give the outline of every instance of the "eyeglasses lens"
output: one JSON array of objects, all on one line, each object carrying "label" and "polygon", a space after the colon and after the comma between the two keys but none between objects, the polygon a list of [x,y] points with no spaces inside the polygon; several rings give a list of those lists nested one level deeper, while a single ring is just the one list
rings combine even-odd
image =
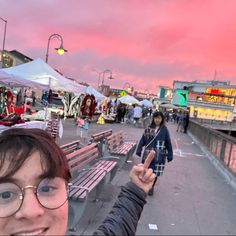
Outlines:
[{"label": "eyeglasses lens", "polygon": [[[56,209],[60,207],[67,201],[68,195],[68,189],[65,179],[58,177],[53,178],[47,178],[40,181],[37,188],[37,193],[36,198],[37,196],[38,201],[44,208],[51,209]],[[13,183],[0,183],[0,218],[8,217],[16,213],[20,208],[24,199],[25,189],[30,188],[36,188],[33,186],[27,186],[21,189],[19,186]]]}]

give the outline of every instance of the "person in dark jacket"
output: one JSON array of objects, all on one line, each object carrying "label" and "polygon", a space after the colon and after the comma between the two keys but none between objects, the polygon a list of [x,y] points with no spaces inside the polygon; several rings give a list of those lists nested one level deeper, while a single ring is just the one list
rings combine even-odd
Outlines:
[{"label": "person in dark jacket", "polygon": [[155,112],[154,112],[151,124],[147,129],[145,129],[143,134],[138,144],[136,152],[136,155],[140,157],[141,157],[142,154],[142,163],[144,163],[146,157],[148,152],[151,150],[155,150],[156,151],[156,155],[149,167],[153,169],[153,170],[156,174],[156,178],[153,185],[148,194],[153,195],[154,190],[154,186],[157,179],[157,177],[162,175],[164,170],[166,159],[169,162],[173,160],[173,153],[171,141],[170,137],[169,132],[165,124],[165,118],[162,112],[161,111],[157,111]]},{"label": "person in dark jacket", "polygon": [[[67,160],[65,155],[53,139],[46,131],[39,129],[13,128],[2,132],[0,135],[0,235],[66,235],[68,219],[68,186],[71,176]],[[152,186],[155,176],[152,169],[148,169],[149,164],[147,162],[133,167],[130,173],[130,181],[123,187],[116,202],[111,211],[100,227],[94,233],[94,235],[134,235],[136,230],[137,224],[144,206],[147,193]]]},{"label": "person in dark jacket", "polygon": [[187,131],[189,124],[189,113],[187,110],[184,115],[184,120],[183,124],[184,128],[184,133],[187,133]]}]

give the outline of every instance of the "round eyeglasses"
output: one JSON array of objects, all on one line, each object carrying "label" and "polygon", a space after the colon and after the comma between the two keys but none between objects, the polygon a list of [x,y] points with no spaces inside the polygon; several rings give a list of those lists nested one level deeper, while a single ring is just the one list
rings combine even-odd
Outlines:
[{"label": "round eyeglasses", "polygon": [[0,183],[0,218],[8,217],[14,215],[18,211],[19,211],[22,205],[24,198],[25,193],[25,189],[32,188],[40,205],[47,209],[55,209],[59,208],[64,205],[68,198],[69,184],[64,179],[59,177],[53,178],[46,178],[41,180],[37,186],[33,186],[29,185],[24,187],[25,188],[20,187],[16,184],[11,182]]}]

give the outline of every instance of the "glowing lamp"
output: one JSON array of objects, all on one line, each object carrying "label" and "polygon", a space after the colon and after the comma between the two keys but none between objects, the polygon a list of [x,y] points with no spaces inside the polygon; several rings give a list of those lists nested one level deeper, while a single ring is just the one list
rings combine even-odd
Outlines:
[{"label": "glowing lamp", "polygon": [[59,55],[63,55],[63,54],[68,51],[65,48],[64,50],[63,43],[63,39],[61,35],[57,34],[52,34],[48,39],[47,49],[46,54],[46,60],[45,58],[46,63],[48,63],[49,49],[51,39],[54,39],[55,38],[61,42],[59,43],[61,43],[59,48],[55,48],[55,49]]},{"label": "glowing lamp", "polygon": [[59,55],[62,55],[66,52],[68,51],[62,47],[64,46],[62,44],[59,48],[55,48],[55,49]]}]

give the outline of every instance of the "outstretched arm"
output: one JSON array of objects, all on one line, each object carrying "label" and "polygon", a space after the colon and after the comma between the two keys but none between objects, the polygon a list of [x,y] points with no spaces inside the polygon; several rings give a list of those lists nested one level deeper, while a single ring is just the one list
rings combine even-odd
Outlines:
[{"label": "outstretched arm", "polygon": [[130,176],[131,182],[127,183],[122,189],[111,211],[102,224],[94,234],[95,235],[134,235],[136,231],[137,224],[140,217],[145,203],[146,203],[145,199],[149,190],[152,186],[153,183],[156,176],[151,169],[147,168],[154,157],[155,153],[154,151],[151,151],[146,160],[144,164],[140,164],[136,166],[134,166],[130,172]]}]

